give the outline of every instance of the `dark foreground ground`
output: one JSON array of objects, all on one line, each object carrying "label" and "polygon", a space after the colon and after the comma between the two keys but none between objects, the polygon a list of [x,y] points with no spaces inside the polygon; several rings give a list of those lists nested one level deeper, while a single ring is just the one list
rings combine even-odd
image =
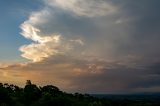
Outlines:
[{"label": "dark foreground ground", "polygon": [[37,87],[36,85],[31,83],[31,81],[27,81],[26,86],[23,88],[21,88],[15,85],[4,84],[0,83],[0,106],[160,106],[160,95],[156,93],[154,94],[146,94],[118,95],[92,95],[76,93],[75,94],[71,94],[60,91],[56,86],[50,85],[45,86],[41,87]]},{"label": "dark foreground ground", "polygon": [[99,98],[103,100],[103,99],[107,101],[108,105],[109,106],[160,106],[160,93],[140,93],[136,94],[118,94],[120,95],[112,94],[114,95],[110,94],[93,94],[92,96]]}]

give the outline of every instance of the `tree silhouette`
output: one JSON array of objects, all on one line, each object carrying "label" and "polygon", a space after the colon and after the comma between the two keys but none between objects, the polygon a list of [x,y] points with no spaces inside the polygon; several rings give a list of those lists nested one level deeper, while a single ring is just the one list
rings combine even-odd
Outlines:
[{"label": "tree silhouette", "polygon": [[114,97],[112,96],[108,98],[97,98],[87,94],[83,94],[77,93],[74,94],[63,92],[57,87],[52,85],[47,85],[42,87],[38,87],[29,80],[27,80],[24,88],[21,88],[17,86],[12,84],[10,85],[7,83],[4,84],[0,83],[0,106],[160,106],[160,96],[141,96],[143,97],[134,96],[131,98],[127,96],[116,96]]},{"label": "tree silhouette", "polygon": [[32,84],[30,80],[27,80],[26,85],[24,88],[24,89],[25,103],[29,105],[30,104],[34,101],[38,100],[41,96],[41,93],[39,88],[34,84]]},{"label": "tree silhouette", "polygon": [[26,85],[32,85],[31,80],[27,80],[26,83]]}]

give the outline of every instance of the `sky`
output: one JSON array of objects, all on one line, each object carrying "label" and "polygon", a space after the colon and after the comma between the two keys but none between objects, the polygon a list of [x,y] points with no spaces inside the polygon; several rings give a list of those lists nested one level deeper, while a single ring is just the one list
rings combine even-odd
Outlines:
[{"label": "sky", "polygon": [[0,0],[0,14],[1,12],[0,21],[0,81],[10,83],[16,84],[20,86],[24,86],[26,80],[30,79],[34,84],[43,85],[52,84],[67,92],[96,93],[126,93],[149,92],[160,92],[160,29],[160,16],[159,12],[160,8],[160,0],[22,0]]}]

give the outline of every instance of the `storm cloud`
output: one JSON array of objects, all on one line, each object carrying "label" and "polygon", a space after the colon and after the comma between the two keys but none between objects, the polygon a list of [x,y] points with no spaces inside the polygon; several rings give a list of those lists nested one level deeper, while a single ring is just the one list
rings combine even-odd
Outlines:
[{"label": "storm cloud", "polygon": [[[159,8],[160,2],[156,0],[103,0],[98,1],[94,0],[89,1],[83,0],[44,0],[44,7],[38,11],[32,12],[26,21],[20,25],[22,36],[32,41],[32,43],[19,47],[23,57],[32,61],[24,64],[18,64],[8,65],[0,69],[7,72],[1,75],[7,79],[7,77],[23,79],[31,79],[39,84],[52,83],[67,91],[74,91],[94,93],[114,93],[137,92],[159,92],[160,84],[160,48],[159,44],[160,38],[159,34],[160,22]],[[11,74],[19,72],[19,75]]]}]

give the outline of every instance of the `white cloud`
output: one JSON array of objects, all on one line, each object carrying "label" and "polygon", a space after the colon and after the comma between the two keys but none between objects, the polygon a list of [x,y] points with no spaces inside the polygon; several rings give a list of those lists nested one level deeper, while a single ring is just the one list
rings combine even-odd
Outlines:
[{"label": "white cloud", "polygon": [[[49,45],[51,45],[47,42],[48,43],[37,44],[33,44],[22,46],[20,49],[21,52],[23,52],[22,57],[24,57],[28,59],[33,60],[35,62],[43,60],[45,58],[49,57],[50,55],[54,55],[58,53],[58,50],[54,49],[54,47],[50,47]],[[55,45],[55,49],[57,44],[53,44]]]},{"label": "white cloud", "polygon": [[[54,55],[58,53],[59,51],[59,49],[58,49],[60,45],[60,35],[44,36],[41,35],[41,31],[33,26],[32,24],[28,23],[28,21],[24,22],[21,26],[22,31],[21,34],[25,37],[34,41],[36,43],[28,44],[30,45],[25,45],[20,48],[20,51],[23,52],[22,57],[24,57],[28,59],[33,60],[35,62],[43,60],[45,58],[49,57],[50,55]],[[32,22],[32,21],[34,22],[33,20],[28,20]]]},{"label": "white cloud", "polygon": [[100,16],[104,16],[111,13],[115,12],[116,9],[117,8],[108,2],[103,0],[46,0],[46,2],[47,4],[52,6],[54,7],[56,6],[62,9],[66,10],[75,14],[79,16],[92,17]]},{"label": "white cloud", "polygon": [[72,42],[79,43],[77,44],[84,45],[84,43],[81,39],[77,39],[75,40],[69,40]]},{"label": "white cloud", "polygon": [[21,56],[34,62],[38,62],[43,60],[52,56],[54,57],[56,55],[63,54],[63,55],[67,54],[70,50],[74,48],[74,46],[80,45],[84,45],[84,42],[80,39],[73,39],[67,38],[57,32],[54,32],[54,31],[48,34],[48,31],[43,29],[44,28],[50,26],[54,20],[52,9],[51,10],[47,8],[47,5],[46,7],[41,10],[42,11],[32,12],[28,19],[23,23],[20,26],[21,30],[22,28],[21,35],[24,36],[24,37],[33,41],[33,43],[26,45],[21,46],[19,50],[23,53],[22,54]]},{"label": "white cloud", "polygon": [[[51,56],[54,56],[58,54],[64,54],[68,52],[68,51],[74,47],[73,45],[76,43],[82,45],[84,44],[80,39],[76,40],[68,40],[63,37],[60,35],[52,34],[54,35],[43,35],[43,34],[40,29],[36,28],[30,23],[28,22],[36,22],[30,18],[32,20],[25,21],[21,26],[22,31],[21,34],[25,37],[34,41],[34,43],[27,45],[25,45],[20,47],[20,51],[23,52],[22,57],[23,57],[27,59],[34,61],[32,62],[37,62],[42,60]],[[36,23],[34,24],[38,24],[40,23]]]},{"label": "white cloud", "polygon": [[[73,21],[69,22],[66,20],[62,26],[63,19],[62,18],[59,14],[55,9],[55,8],[61,11],[70,11],[65,13],[69,16],[73,18],[73,19],[76,17],[72,17],[72,16],[73,14],[78,16],[82,16],[92,18],[90,17],[103,16],[112,13],[117,9],[112,5],[106,1],[100,0],[98,1],[94,0],[90,1],[80,0],[68,0],[70,1],[62,0],[44,0],[46,3],[45,7],[41,10],[36,12],[32,12],[28,19],[23,23],[21,24],[20,28],[22,29],[21,33],[24,37],[33,41],[33,43],[26,45],[20,47],[20,51],[22,52],[22,57],[34,61],[34,62],[41,61],[46,58],[60,54],[66,55],[67,54],[77,56],[83,52],[79,46],[84,46],[84,43],[82,39],[83,37],[77,35],[77,37],[72,35],[72,31],[73,32],[81,28],[75,26],[74,25],[75,29],[68,25],[72,25]],[[71,15],[69,12],[74,13]]]}]

